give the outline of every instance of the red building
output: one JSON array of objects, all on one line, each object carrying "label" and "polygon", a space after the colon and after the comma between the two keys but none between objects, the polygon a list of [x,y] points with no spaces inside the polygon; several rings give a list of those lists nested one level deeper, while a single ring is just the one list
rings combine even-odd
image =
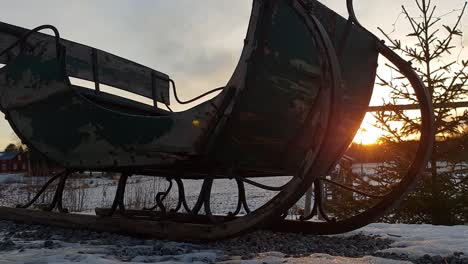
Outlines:
[{"label": "red building", "polygon": [[28,170],[28,157],[27,153],[13,152],[0,152],[0,173],[14,173],[27,172]]}]

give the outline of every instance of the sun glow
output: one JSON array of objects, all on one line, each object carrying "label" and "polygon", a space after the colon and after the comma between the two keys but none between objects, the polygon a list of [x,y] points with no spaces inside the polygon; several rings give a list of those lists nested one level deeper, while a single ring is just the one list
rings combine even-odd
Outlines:
[{"label": "sun glow", "polygon": [[369,145],[372,144],[377,144],[379,139],[385,135],[384,131],[380,129],[375,127],[376,126],[372,125],[376,123],[375,119],[372,115],[368,113],[365,118],[363,122],[354,139],[354,142],[357,144]]}]

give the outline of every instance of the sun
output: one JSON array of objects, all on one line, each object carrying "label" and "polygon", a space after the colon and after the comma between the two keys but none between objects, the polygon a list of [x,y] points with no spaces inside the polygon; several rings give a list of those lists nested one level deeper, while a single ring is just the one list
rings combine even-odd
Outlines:
[{"label": "sun", "polygon": [[379,139],[384,136],[384,132],[380,129],[372,125],[375,124],[376,120],[375,119],[371,114],[367,114],[364,120],[353,141],[357,144],[369,145],[373,144],[377,144]]}]

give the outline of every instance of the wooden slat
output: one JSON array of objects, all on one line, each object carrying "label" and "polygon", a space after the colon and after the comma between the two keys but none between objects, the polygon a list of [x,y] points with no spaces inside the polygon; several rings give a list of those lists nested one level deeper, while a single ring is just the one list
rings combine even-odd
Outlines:
[{"label": "wooden slat", "polygon": [[[166,214],[157,211],[135,210],[130,209],[126,209],[123,213],[118,210],[116,210],[113,217],[123,217],[137,219],[141,220],[156,221],[163,219],[167,221],[172,221],[180,223],[206,224],[210,224],[211,222],[210,218],[205,215],[193,215],[186,213],[179,213],[169,212]],[[232,220],[243,216],[212,215],[212,219],[219,223]],[[97,216],[104,217],[108,216],[111,212],[111,208],[95,208],[95,212]]]},{"label": "wooden slat", "polygon": [[185,241],[200,241],[197,237],[204,237],[199,233],[204,232],[209,233],[209,225],[194,224],[188,223],[179,223],[167,221],[155,221],[141,220],[133,218],[118,217],[98,217],[91,215],[67,214],[62,214],[35,210],[21,209],[16,208],[0,207],[0,220],[13,221],[28,224],[40,224],[64,228],[77,229],[82,229],[99,232],[106,232],[148,238],[160,238]]},{"label": "wooden slat", "polygon": [[[419,110],[420,106],[416,104],[407,104],[405,105],[394,105],[376,106],[372,106],[368,108],[368,112],[392,111],[411,110]],[[445,108],[468,108],[468,101],[464,101],[466,102],[458,102],[434,104],[434,108],[436,109]]]},{"label": "wooden slat", "polygon": [[[100,83],[131,92],[169,105],[169,76],[165,74],[123,58],[101,50],[95,50],[96,55],[96,59],[93,64],[93,48],[67,40],[62,39],[61,43],[66,47],[67,53],[67,58],[66,65],[69,76],[90,81],[95,81],[96,77],[93,70],[97,69],[98,79]],[[23,28],[0,22],[0,51],[6,48],[17,40],[17,36],[21,36],[29,31]],[[39,41],[54,41],[53,36],[40,33],[36,33],[31,38],[34,42]],[[3,55],[0,59],[0,63],[6,64],[8,57]],[[154,93],[152,83],[156,84],[158,93]],[[152,98],[154,94],[157,98]]]}]

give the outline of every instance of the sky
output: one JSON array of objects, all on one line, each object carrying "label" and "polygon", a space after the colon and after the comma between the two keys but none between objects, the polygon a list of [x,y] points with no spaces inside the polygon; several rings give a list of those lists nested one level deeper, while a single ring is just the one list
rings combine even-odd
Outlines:
[{"label": "sky", "polygon": [[[249,18],[252,0],[205,0],[201,1],[189,0],[99,0],[68,1],[56,0],[27,1],[23,0],[0,0],[0,21],[28,28],[32,28],[44,24],[53,24],[60,30],[62,37],[107,51],[169,74],[177,83],[179,97],[186,99],[194,97],[203,92],[225,85],[232,73],[238,61],[241,52]],[[392,31],[394,22],[401,12],[401,5],[406,5],[411,12],[415,7],[414,0],[360,0],[355,2],[356,13],[362,23],[373,32],[378,33],[377,27],[381,27],[388,32]],[[7,122],[2,119],[0,123],[0,149],[16,139]],[[464,0],[432,0],[438,4],[440,15],[462,7]],[[325,0],[321,2],[347,18],[345,0]],[[404,17],[400,17],[397,27],[397,32],[391,35],[397,37],[408,32],[404,22]],[[385,91],[376,91],[372,104],[378,104],[385,95]],[[468,32],[468,15],[462,20],[462,30]],[[366,138],[378,133],[369,127]],[[468,47],[468,33],[463,40]],[[173,107],[178,110],[184,109],[174,103]],[[468,60],[468,52],[462,53]]]}]

